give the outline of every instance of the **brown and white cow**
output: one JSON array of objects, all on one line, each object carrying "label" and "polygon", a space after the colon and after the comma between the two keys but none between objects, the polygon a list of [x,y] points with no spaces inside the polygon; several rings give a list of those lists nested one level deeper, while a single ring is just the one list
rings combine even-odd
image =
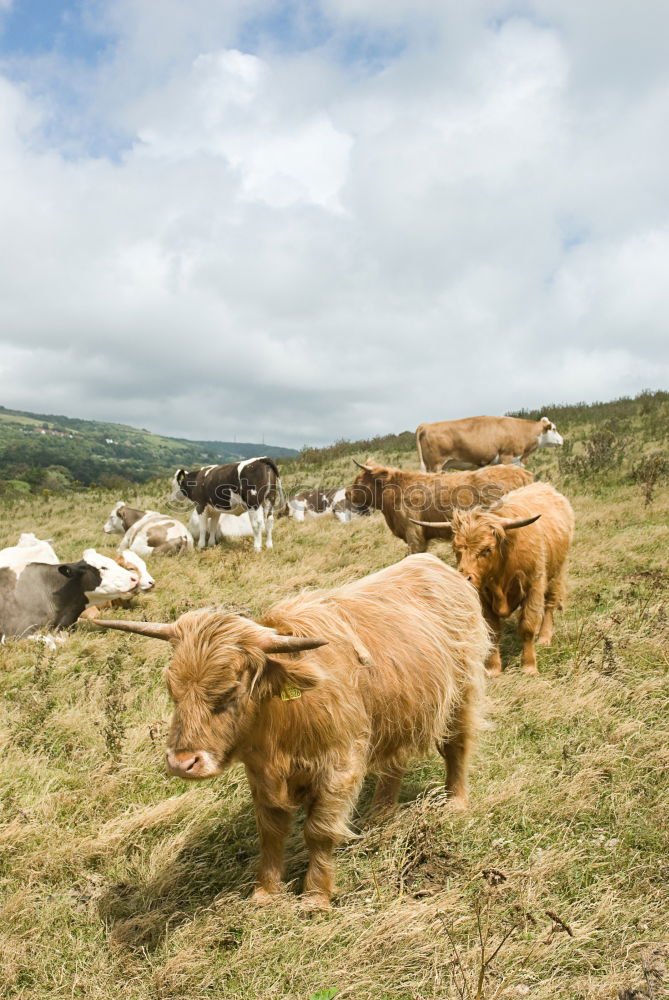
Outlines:
[{"label": "brown and white cow", "polygon": [[443,468],[460,469],[469,469],[498,464],[524,464],[531,453],[539,448],[554,447],[563,445],[563,439],[552,422],[545,416],[538,421],[509,417],[478,416],[450,421],[420,424],[416,430],[416,442],[422,472],[440,472]]},{"label": "brown and white cow", "polygon": [[277,466],[271,458],[259,457],[232,464],[206,467],[189,472],[183,469],[178,470],[173,477],[173,491],[171,497],[173,501],[189,500],[194,503],[200,522],[198,546],[202,548],[216,544],[216,532],[220,513],[237,515],[248,512],[254,536],[254,549],[259,552],[262,548],[263,514],[267,548],[272,548],[273,510],[276,504],[283,502],[283,493]]},{"label": "brown and white cow", "polygon": [[130,550],[142,558],[154,555],[175,555],[193,548],[193,539],[187,528],[179,521],[171,516],[162,514],[156,511],[132,508],[120,500],[112,510],[104,527],[105,533],[114,533],[124,535],[118,547],[119,551]]},{"label": "brown and white cow", "polygon": [[442,523],[450,518],[454,508],[490,507],[499,502],[505,493],[532,482],[533,475],[529,470],[513,465],[497,466],[469,472],[433,474],[382,466],[369,457],[365,465],[355,462],[361,469],[346,494],[354,507],[371,508],[381,510],[391,532],[407,543],[409,554],[425,551],[432,539],[449,539],[451,530]]},{"label": "brown and white cow", "polygon": [[562,608],[565,594],[566,561],[574,530],[574,513],[568,500],[547,483],[537,482],[508,494],[501,505],[493,511],[455,511],[450,522],[458,570],[479,591],[485,615],[492,628],[496,641],[487,666],[491,674],[499,674],[502,668],[499,649],[502,619],[508,618],[516,609],[520,609],[518,627],[523,646],[521,663],[525,673],[537,674],[535,643],[549,646],[552,639],[554,610]]},{"label": "brown and white cow", "polygon": [[261,853],[255,901],[264,905],[280,892],[285,840],[298,807],[306,809],[304,832],[309,861],[304,886],[307,906],[328,907],[332,891],[334,846],[349,834],[349,819],[366,772],[379,774],[373,806],[381,811],[396,803],[402,775],[411,758],[438,750],[447,765],[446,787],[455,805],[466,805],[468,762],[482,704],[485,660],[491,645],[476,591],[459,574],[431,555],[420,554],[336,590],[305,593],[277,604],[258,621],[219,610],[190,611],[171,624],[98,620],[96,624],[169,640],[174,654],[165,676],[174,705],[167,754],[168,772],[183,779],[205,779],[221,774],[234,762],[244,763],[255,806]]}]

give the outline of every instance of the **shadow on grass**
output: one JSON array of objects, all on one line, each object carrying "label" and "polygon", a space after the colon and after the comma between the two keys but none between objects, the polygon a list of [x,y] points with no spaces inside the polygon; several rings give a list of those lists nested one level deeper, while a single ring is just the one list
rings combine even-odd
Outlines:
[{"label": "shadow on grass", "polygon": [[247,805],[224,826],[204,826],[193,832],[174,859],[150,881],[140,880],[121,882],[111,887],[99,901],[99,914],[110,928],[110,941],[115,947],[152,950],[159,946],[169,930],[191,919],[196,912],[206,908],[221,894],[232,893],[244,898],[249,894],[253,883],[257,850],[257,838],[253,810]]}]

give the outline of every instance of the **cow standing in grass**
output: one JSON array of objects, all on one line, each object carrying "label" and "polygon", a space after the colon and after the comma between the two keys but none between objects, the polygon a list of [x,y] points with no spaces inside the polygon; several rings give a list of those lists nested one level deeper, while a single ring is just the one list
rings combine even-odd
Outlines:
[{"label": "cow standing in grass", "polygon": [[220,514],[240,515],[247,512],[250,520],[254,538],[254,550],[261,551],[263,525],[266,531],[266,548],[272,548],[273,511],[276,504],[283,502],[283,493],[277,466],[271,458],[259,457],[228,465],[212,466],[189,472],[183,469],[178,470],[173,477],[173,490],[171,499],[175,501],[189,500],[195,504],[195,509],[200,521],[198,544],[200,548],[215,545]]},{"label": "cow standing in grass", "polygon": [[439,472],[443,469],[474,469],[490,465],[514,463],[523,465],[536,449],[561,446],[563,439],[553,422],[545,416],[536,421],[513,417],[479,416],[448,421],[420,424],[416,431],[416,444],[422,472]]},{"label": "cow standing in grass", "polygon": [[443,523],[457,507],[491,506],[499,502],[503,494],[533,481],[533,473],[514,465],[499,466],[470,472],[433,474],[382,466],[369,457],[364,465],[356,462],[362,470],[345,493],[353,508],[381,510],[391,532],[407,544],[409,554],[427,551],[430,540],[450,538],[450,527]]},{"label": "cow standing in grass", "polygon": [[565,594],[566,561],[574,531],[574,512],[568,500],[547,483],[535,483],[507,495],[502,505],[494,511],[455,511],[450,524],[458,571],[479,591],[486,618],[492,627],[496,642],[488,663],[490,674],[501,674],[502,667],[499,649],[502,621],[519,608],[518,627],[523,646],[521,662],[524,673],[537,674],[535,641],[540,645],[551,645],[554,611],[562,608]]},{"label": "cow standing in grass", "polygon": [[235,760],[244,763],[255,806],[262,854],[254,900],[264,905],[280,892],[285,841],[298,806],[306,810],[304,833],[309,860],[304,889],[308,906],[328,907],[332,891],[332,854],[334,846],[349,834],[349,818],[367,771],[379,774],[373,805],[382,811],[396,802],[403,773],[411,757],[428,754],[435,745],[447,765],[446,787],[456,805],[466,804],[468,762],[479,719],[489,638],[475,590],[459,574],[434,557],[422,553],[336,590],[306,593],[277,603],[259,622],[230,613],[207,610],[189,612],[171,624],[99,620],[97,624],[170,640],[175,650],[165,678],[175,707],[168,739],[167,764],[170,773],[184,779],[202,779],[219,775]]}]

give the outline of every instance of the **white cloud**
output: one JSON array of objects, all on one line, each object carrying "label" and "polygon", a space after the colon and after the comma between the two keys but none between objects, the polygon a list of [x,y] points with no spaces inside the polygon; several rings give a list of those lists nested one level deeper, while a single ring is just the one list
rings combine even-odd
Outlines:
[{"label": "white cloud", "polygon": [[[193,437],[259,439],[297,445],[413,427],[422,420],[520,408],[554,400],[600,399],[669,383],[665,338],[669,307],[665,278],[669,228],[665,191],[669,145],[669,74],[653,36],[644,41],[637,12],[619,5],[616,25],[603,24],[610,5],[597,6],[590,22],[575,4],[536,0],[522,7],[489,0],[458,4],[329,0],[323,9],[329,31],[306,50],[271,20],[272,4],[186,4],[109,2],[96,25],[114,40],[98,67],[77,70],[79,142],[52,129],[55,90],[44,91],[44,63],[22,84],[0,79],[0,216],[9,256],[0,272],[0,336],[8,347],[2,376],[5,405],[114,419]],[[108,133],[125,138],[114,159],[83,152],[87,136]],[[376,46],[372,72],[353,44],[361,36]],[[255,52],[241,45],[250,11],[257,20]],[[660,6],[649,5],[654,34],[667,26]],[[625,23],[637,49],[624,52]]]}]

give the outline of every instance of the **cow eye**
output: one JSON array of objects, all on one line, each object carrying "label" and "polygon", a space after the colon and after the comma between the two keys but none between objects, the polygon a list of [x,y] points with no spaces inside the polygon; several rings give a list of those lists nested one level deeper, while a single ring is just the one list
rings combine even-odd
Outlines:
[{"label": "cow eye", "polygon": [[220,697],[214,700],[211,707],[212,714],[216,715],[225,713],[227,711],[236,704],[237,699],[229,696],[223,696],[225,697]]},{"label": "cow eye", "polygon": [[486,548],[482,550],[478,553],[478,558],[484,558],[490,555],[491,550],[489,549],[491,548]]}]

